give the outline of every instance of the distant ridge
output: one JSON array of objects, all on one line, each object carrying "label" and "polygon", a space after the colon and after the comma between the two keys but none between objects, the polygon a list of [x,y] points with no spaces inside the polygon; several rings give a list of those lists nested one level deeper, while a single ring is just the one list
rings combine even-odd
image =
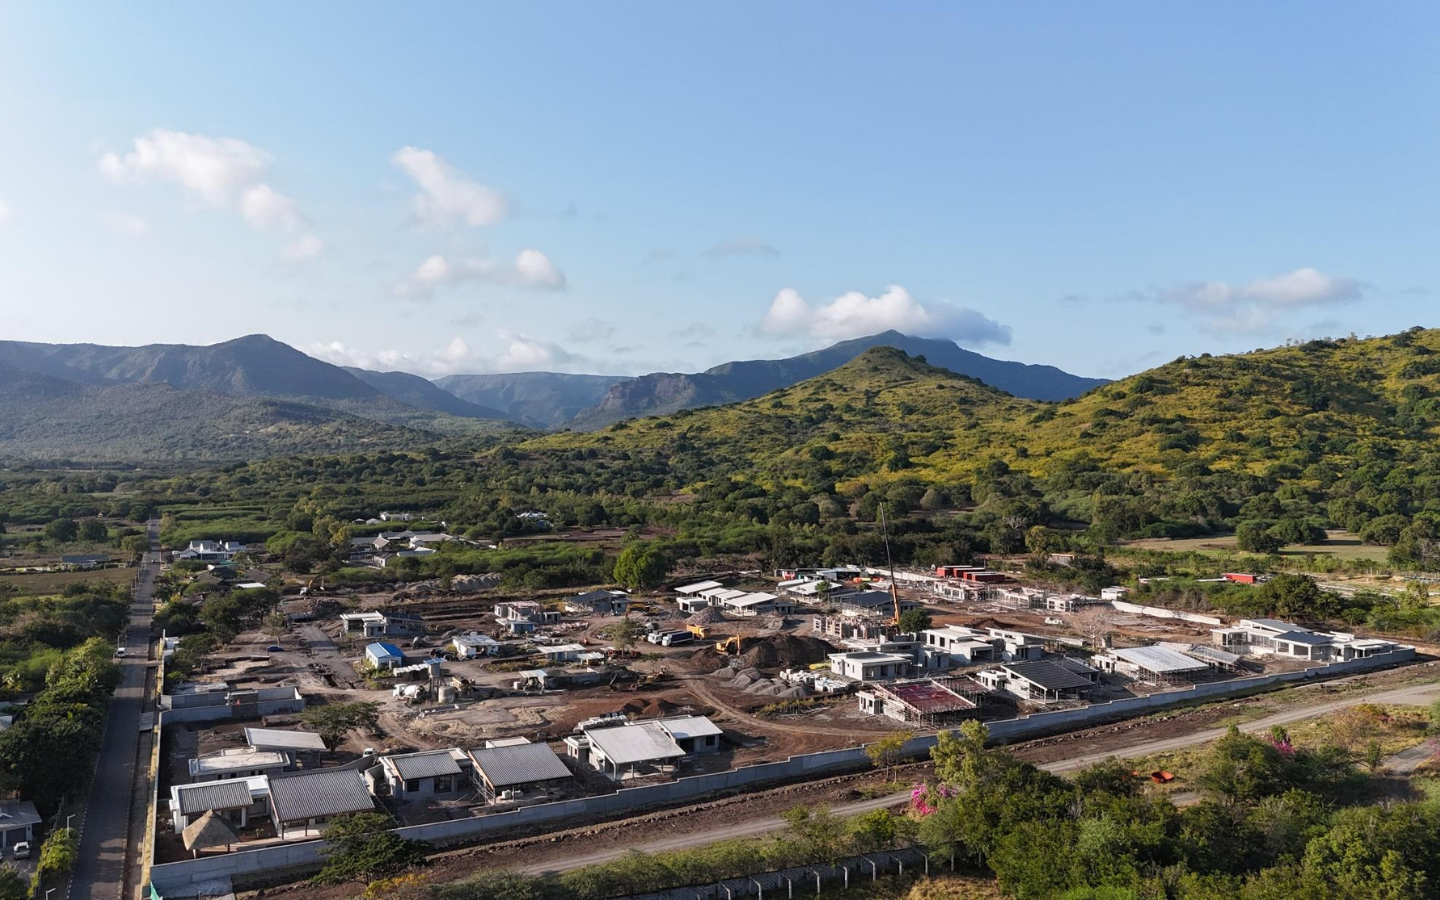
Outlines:
[{"label": "distant ridge", "polygon": [[1073,375],[1055,367],[998,360],[959,347],[953,341],[911,337],[894,330],[846,341],[792,358],[731,361],[698,373],[653,373],[637,377],[572,375],[545,372],[481,375],[450,375],[435,382],[465,400],[499,409],[513,419],[534,427],[591,430],[637,416],[664,414],[690,408],[748,400],[838,368],[873,347],[888,346],[925,359],[934,366],[975,378],[1017,397],[1039,400],[1060,400],[1079,396],[1107,380]]}]

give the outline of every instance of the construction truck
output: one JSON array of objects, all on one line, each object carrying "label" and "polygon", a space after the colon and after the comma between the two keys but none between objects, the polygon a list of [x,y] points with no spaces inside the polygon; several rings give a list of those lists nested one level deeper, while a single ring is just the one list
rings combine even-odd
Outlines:
[{"label": "construction truck", "polygon": [[686,626],[686,630],[695,637],[702,640],[707,639],[707,632],[704,625],[694,624],[690,624]]}]

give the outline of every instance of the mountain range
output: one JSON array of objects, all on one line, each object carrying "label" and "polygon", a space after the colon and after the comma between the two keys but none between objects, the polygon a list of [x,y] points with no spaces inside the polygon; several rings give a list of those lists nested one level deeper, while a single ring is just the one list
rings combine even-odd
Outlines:
[{"label": "mountain range", "polygon": [[0,394],[0,455],[110,459],[133,458],[155,453],[168,458],[239,458],[305,450],[305,431],[315,431],[314,452],[358,443],[390,447],[523,425],[530,428],[592,430],[629,418],[743,401],[830,371],[875,346],[892,346],[960,374],[976,377],[1003,391],[1040,400],[1072,397],[1105,382],[1072,375],[1055,368],[994,360],[945,341],[913,338],[891,331],[787,359],[735,361],[697,373],[657,373],[636,377],[541,372],[448,376],[435,382],[404,372],[379,372],[327,363],[264,335],[252,335],[208,346],[160,344],[133,347],[0,341],[0,374],[7,382]]}]

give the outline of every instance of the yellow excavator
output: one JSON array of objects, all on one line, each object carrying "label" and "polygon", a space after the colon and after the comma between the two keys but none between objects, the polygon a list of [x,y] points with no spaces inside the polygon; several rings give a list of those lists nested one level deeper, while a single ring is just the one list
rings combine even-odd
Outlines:
[{"label": "yellow excavator", "polygon": [[732,647],[734,654],[739,654],[741,647],[741,640],[740,635],[736,634],[715,643],[715,648],[717,652],[730,654]]}]

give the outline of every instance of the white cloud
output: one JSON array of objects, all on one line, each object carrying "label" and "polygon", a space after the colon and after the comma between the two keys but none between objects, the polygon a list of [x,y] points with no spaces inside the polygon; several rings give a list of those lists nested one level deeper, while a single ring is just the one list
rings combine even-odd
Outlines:
[{"label": "white cloud", "polygon": [[860,292],[849,292],[818,306],[812,306],[794,289],[786,288],[777,293],[760,326],[761,333],[779,336],[802,335],[825,340],[844,340],[894,330],[913,336],[944,337],[968,345],[1009,344],[1012,330],[974,310],[939,301],[922,306],[901,286],[891,285],[879,297],[870,297]]},{"label": "white cloud", "polygon": [[416,353],[395,350],[365,351],[338,341],[311,344],[303,349],[312,356],[336,364],[383,371],[400,370],[431,377],[457,373],[509,372],[542,369],[593,368],[593,362],[550,341],[510,331],[498,331],[497,335],[505,347],[498,355],[490,356],[474,348],[458,336],[426,352]]},{"label": "white cloud", "polygon": [[596,318],[588,318],[576,324],[566,334],[566,340],[575,343],[585,343],[602,340],[607,340],[615,335],[616,329],[612,323]]},{"label": "white cloud", "polygon": [[238,215],[255,230],[293,234],[305,224],[305,217],[293,200],[265,182],[271,160],[270,154],[240,139],[212,137],[164,129],[154,129],[135,139],[131,150],[123,155],[107,152],[98,161],[99,172],[116,184],[160,181],[178,186],[192,207],[218,209]]},{"label": "white cloud", "polygon": [[1321,306],[1356,302],[1364,299],[1366,284],[1354,279],[1329,275],[1308,266],[1285,274],[1238,284],[1220,281],[1196,282],[1136,295],[1138,299],[1176,304],[1201,317],[1204,327],[1213,331],[1266,332],[1275,327],[1283,315],[1298,310]]},{"label": "white cloud", "polygon": [[281,252],[282,259],[291,263],[303,263],[311,261],[323,254],[326,248],[325,242],[313,233],[307,233],[285,246]]},{"label": "white cloud", "polygon": [[544,290],[562,290],[566,285],[566,277],[543,252],[532,249],[526,249],[517,254],[513,262],[507,264],[490,258],[466,258],[453,260],[437,254],[426,259],[413,271],[393,287],[398,296],[422,299],[432,296],[437,290],[472,282],[486,283]]},{"label": "white cloud", "polygon": [[725,239],[719,242],[706,251],[706,255],[715,258],[722,258],[736,256],[779,256],[779,250],[757,237],[749,236]]},{"label": "white cloud", "polygon": [[508,211],[508,202],[499,192],[485,185],[467,178],[453,169],[442,159],[431,151],[409,146],[399,149],[391,161],[407,173],[422,191],[412,199],[412,220],[417,226],[444,227],[459,224],[475,227],[492,225],[504,218]]},{"label": "white cloud", "polygon": [[149,231],[149,224],[144,218],[129,214],[114,212],[104,212],[99,215],[102,223],[108,228],[116,233],[132,237],[145,237]]},{"label": "white cloud", "polygon": [[0,225],[4,225],[13,219],[14,214],[12,208],[2,200],[0,200]]}]

